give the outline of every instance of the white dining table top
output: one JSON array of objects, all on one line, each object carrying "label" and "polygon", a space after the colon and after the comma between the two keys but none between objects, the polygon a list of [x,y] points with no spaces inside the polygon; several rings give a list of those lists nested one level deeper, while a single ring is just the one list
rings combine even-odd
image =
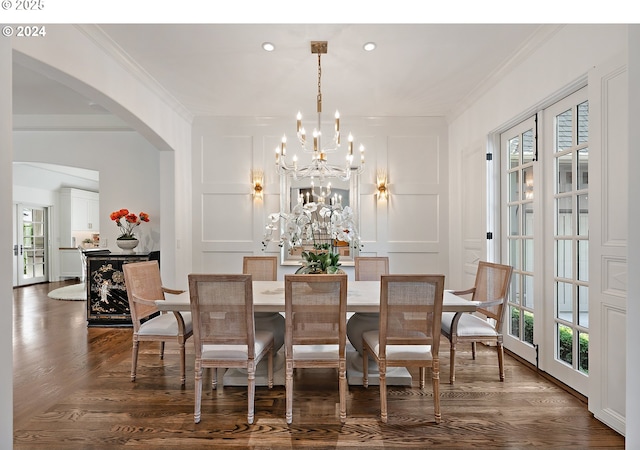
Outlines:
[{"label": "white dining table top", "polygon": [[[347,312],[374,313],[379,312],[380,287],[380,281],[349,281],[347,291]],[[285,308],[284,295],[284,281],[253,281],[254,312],[284,312]],[[443,299],[443,312],[472,312],[476,310],[477,303],[455,295],[449,291],[445,291]],[[155,302],[158,309],[162,311],[190,311],[190,305],[189,292],[176,295],[167,295],[165,300],[159,300]]]}]

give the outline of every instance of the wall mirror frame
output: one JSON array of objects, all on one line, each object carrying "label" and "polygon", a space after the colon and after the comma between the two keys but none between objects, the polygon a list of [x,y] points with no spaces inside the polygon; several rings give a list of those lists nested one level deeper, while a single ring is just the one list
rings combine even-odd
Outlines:
[{"label": "wall mirror frame", "polygon": [[[327,178],[321,183],[316,178],[314,181],[317,186],[326,186],[327,181],[331,183],[332,194],[342,195],[342,202],[343,206],[350,206],[353,211],[356,226],[359,231],[360,217],[360,210],[359,206],[360,196],[360,176],[357,170],[352,170],[349,180],[344,181],[337,178]],[[297,202],[301,192],[304,196],[311,187],[312,178],[307,178],[293,179],[291,175],[285,174],[280,174],[280,211],[289,213]],[[286,241],[282,246],[281,251],[281,265],[300,265],[301,259],[300,253],[301,249],[291,249]],[[344,266],[354,266],[354,258],[359,252],[359,248],[348,247],[340,249],[340,263]]]}]

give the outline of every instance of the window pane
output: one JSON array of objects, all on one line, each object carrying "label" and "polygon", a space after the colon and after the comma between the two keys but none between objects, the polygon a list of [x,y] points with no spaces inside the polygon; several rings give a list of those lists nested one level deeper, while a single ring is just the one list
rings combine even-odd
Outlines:
[{"label": "window pane", "polygon": [[589,114],[588,105],[588,101],[585,101],[577,106],[578,128],[578,136],[577,143],[582,144],[588,142],[588,112]]},{"label": "window pane", "polygon": [[525,239],[521,242],[523,242],[523,270],[529,272],[533,272],[534,268],[534,243],[533,239]]},{"label": "window pane", "polygon": [[588,218],[589,207],[588,202],[588,195],[585,194],[577,196],[577,205],[579,214],[578,219],[578,235],[583,236],[588,236],[589,232],[588,223],[589,225]]},{"label": "window pane", "polygon": [[589,334],[582,331],[579,335],[579,360],[578,369],[582,372],[588,374],[588,363],[589,341]]},{"label": "window pane", "polygon": [[557,158],[556,159],[557,188],[556,193],[561,193],[568,192],[573,190],[573,185],[572,158],[572,154],[568,153]]},{"label": "window pane", "polygon": [[572,197],[563,197],[556,199],[556,219],[557,225],[556,236],[569,236],[573,235],[572,201]]},{"label": "window pane", "polygon": [[558,359],[572,366],[573,356],[572,358],[573,344],[573,330],[565,325],[559,324],[558,325],[557,333],[558,337]]},{"label": "window pane", "polygon": [[515,201],[519,200],[519,171],[517,170],[510,173],[509,176],[509,201]]},{"label": "window pane", "polygon": [[509,331],[510,335],[514,336],[520,340],[520,310],[510,305],[510,324]]},{"label": "window pane", "polygon": [[509,148],[510,168],[516,167],[520,165],[520,156],[519,135],[509,140],[508,144]]},{"label": "window pane", "polygon": [[534,341],[534,314],[528,311],[524,311],[524,335],[522,340],[532,345]]},{"label": "window pane", "polygon": [[588,163],[589,151],[587,147],[578,151],[578,172],[577,189],[588,189]]},{"label": "window pane", "polygon": [[519,228],[518,213],[521,207],[520,205],[513,205],[509,207],[509,236],[519,236]]},{"label": "window pane", "polygon": [[578,325],[588,328],[589,324],[589,303],[588,305],[589,300],[588,295],[589,291],[587,286],[578,286],[578,306],[579,310],[578,321]]},{"label": "window pane", "polygon": [[556,240],[556,276],[558,277],[570,279],[572,276],[573,271],[572,270],[572,240]]},{"label": "window pane", "polygon": [[588,264],[589,258],[588,252],[589,246],[589,241],[584,239],[578,241],[578,247],[577,249],[578,253],[577,257],[578,263],[578,280],[587,282],[589,279],[588,274],[589,268]]},{"label": "window pane", "polygon": [[509,265],[513,266],[515,270],[519,270],[521,266],[520,264],[519,251],[519,245],[520,241],[516,239],[509,239]]},{"label": "window pane", "polygon": [[522,134],[522,155],[523,165],[534,160],[535,153],[534,142],[534,137],[533,130],[528,130]]},{"label": "window pane", "polygon": [[523,233],[521,233],[525,236],[533,236],[534,232],[534,222],[533,203],[526,203],[522,205],[524,210],[524,214]]},{"label": "window pane", "polygon": [[520,305],[520,277],[519,275],[514,275],[510,284],[509,302],[514,303]]},{"label": "window pane", "polygon": [[572,110],[568,110],[556,116],[556,152],[558,152],[572,147],[573,143],[572,132]]},{"label": "window pane", "polygon": [[572,289],[573,285],[569,283],[556,282],[556,289],[557,307],[556,314],[557,318],[561,319],[567,322],[573,322],[573,312]]},{"label": "window pane", "polygon": [[522,200],[529,200],[533,199],[533,182],[534,184],[533,175],[533,167],[528,167],[523,170],[523,185],[522,190],[523,196]]},{"label": "window pane", "polygon": [[534,307],[534,279],[532,276],[524,275],[523,278],[523,306],[533,309]]}]

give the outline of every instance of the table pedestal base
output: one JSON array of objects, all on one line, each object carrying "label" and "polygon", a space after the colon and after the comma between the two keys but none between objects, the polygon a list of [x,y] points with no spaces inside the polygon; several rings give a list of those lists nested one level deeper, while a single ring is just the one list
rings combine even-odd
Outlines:
[{"label": "table pedestal base", "polygon": [[[349,385],[355,385],[362,386],[362,356],[356,350],[347,352],[347,380]],[[408,370],[403,367],[395,367],[387,369],[386,380],[387,386],[411,386],[412,382],[412,378]],[[368,369],[368,382],[369,386],[379,386],[379,376],[377,364],[369,358]]]},{"label": "table pedestal base", "polygon": [[[226,370],[223,379],[224,386],[247,386],[247,373],[246,369],[231,368]],[[285,382],[285,364],[284,349],[274,354],[273,363],[274,386],[284,386]],[[255,386],[268,386],[268,358],[266,357],[257,365],[255,379]]]},{"label": "table pedestal base", "polygon": [[[362,386],[362,356],[348,343],[347,350],[347,380],[349,385],[358,386]],[[394,367],[387,371],[387,385],[392,386],[411,386],[412,382],[412,378],[408,370],[403,367]],[[247,386],[247,374],[245,369],[237,369],[233,368],[226,370],[223,377],[219,378],[219,383],[221,382],[226,386]],[[284,386],[285,382],[285,364],[284,349],[282,349],[274,355],[273,367],[274,373],[274,386]],[[264,359],[257,365],[256,376],[256,386],[268,386],[267,368],[268,360]],[[370,359],[368,367],[368,378],[370,386],[379,386],[379,377],[377,364]]]}]

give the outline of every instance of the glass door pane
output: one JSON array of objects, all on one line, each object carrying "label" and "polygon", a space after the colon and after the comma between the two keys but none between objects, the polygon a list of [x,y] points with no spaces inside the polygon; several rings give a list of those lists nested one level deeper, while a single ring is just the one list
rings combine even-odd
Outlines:
[{"label": "glass door pane", "polygon": [[46,219],[46,210],[43,208],[38,208],[21,206],[18,220],[20,221],[19,228],[21,230],[22,238],[17,252],[20,259],[21,272],[18,278],[18,284],[23,285],[42,282],[47,280]]}]

